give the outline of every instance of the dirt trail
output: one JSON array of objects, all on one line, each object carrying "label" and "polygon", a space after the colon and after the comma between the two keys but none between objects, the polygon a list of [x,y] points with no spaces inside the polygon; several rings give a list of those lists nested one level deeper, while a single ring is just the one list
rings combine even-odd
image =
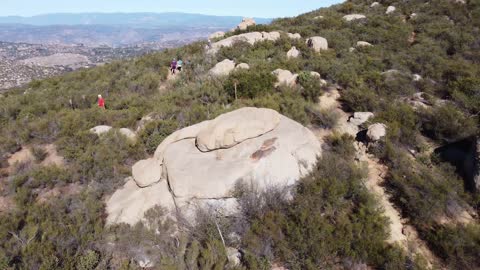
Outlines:
[{"label": "dirt trail", "polygon": [[[374,157],[368,154],[366,146],[362,143],[356,143],[356,147],[357,151],[356,155],[359,162],[368,167],[368,176],[364,184],[370,192],[376,196],[380,205],[384,210],[384,214],[389,220],[390,235],[388,242],[397,244],[410,254],[420,254],[425,258],[430,269],[437,269],[442,268],[439,260],[429,249],[424,241],[419,238],[418,233],[414,227],[407,224],[407,220],[404,220],[399,212],[391,201],[383,186],[384,179],[388,171],[388,167],[382,164]],[[341,133],[347,133],[355,137],[359,131],[359,127],[348,122],[350,115],[343,111],[339,102],[340,94],[336,89],[332,89],[320,97],[317,109],[324,110],[336,110],[340,116],[338,123],[333,131]],[[319,129],[316,128],[312,130],[322,142],[324,137],[332,132],[331,130]]]},{"label": "dirt trail", "polygon": [[160,93],[164,93],[168,87],[169,83],[170,84],[178,78],[181,72],[180,71],[176,71],[175,74],[172,74],[169,70],[166,81],[161,81],[159,84],[159,85],[158,89]]}]

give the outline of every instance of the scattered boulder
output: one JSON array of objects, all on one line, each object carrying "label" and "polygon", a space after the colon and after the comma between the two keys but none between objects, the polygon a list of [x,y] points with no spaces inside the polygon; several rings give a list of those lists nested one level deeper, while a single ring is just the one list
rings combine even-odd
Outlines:
[{"label": "scattered boulder", "polygon": [[124,136],[133,141],[137,140],[136,139],[136,133],[130,129],[126,128],[120,128],[119,130],[120,134],[124,135]]},{"label": "scattered boulder", "polygon": [[211,121],[197,134],[196,141],[196,146],[200,151],[205,152],[221,149],[226,149],[236,145],[248,139],[257,137],[270,131],[277,127],[280,121],[280,114],[273,110],[269,109],[243,108],[241,114],[236,111],[224,114]]},{"label": "scattered boulder", "polygon": [[300,53],[300,52],[294,45],[287,53],[287,58],[295,58],[299,57]]},{"label": "scattered boulder", "polygon": [[422,76],[418,74],[413,74],[412,77],[413,81],[418,81],[422,80]]},{"label": "scattered boulder", "polygon": [[241,69],[248,69],[246,70],[250,69],[250,66],[248,64],[244,63],[242,63],[238,64],[235,68],[236,70]]},{"label": "scattered boulder", "polygon": [[222,38],[225,36],[225,32],[219,31],[217,32],[216,32],[210,35],[209,38],[209,39],[213,39]]},{"label": "scattered boulder", "polygon": [[327,85],[327,81],[322,79],[321,80],[321,76],[320,73],[313,71],[311,71],[310,74],[313,77],[318,78],[320,82],[320,86],[325,86]]},{"label": "scattered boulder", "polygon": [[143,130],[148,123],[154,121],[155,119],[154,114],[151,113],[147,115],[142,117],[140,121],[138,122],[136,131],[137,133]]},{"label": "scattered boulder", "polygon": [[393,6],[388,6],[386,12],[386,14],[390,14],[394,12],[395,12],[396,8]]},{"label": "scattered boulder", "polygon": [[287,36],[291,39],[300,39],[302,38],[300,34],[298,33],[293,33],[295,34],[289,33],[287,33]]},{"label": "scattered boulder", "polygon": [[374,124],[373,124],[368,127],[367,136],[370,141],[374,142],[378,141],[383,137],[386,135],[386,125],[381,123],[376,123]]},{"label": "scattered boulder", "polygon": [[366,47],[373,46],[371,43],[364,41],[358,41],[356,44],[357,47]]},{"label": "scattered boulder", "polygon": [[412,19],[414,19],[418,16],[417,13],[413,13],[411,14],[410,14],[409,18]]},{"label": "scattered boulder", "polygon": [[343,16],[343,19],[348,22],[358,20],[365,19],[366,17],[365,15],[361,14],[351,14]]},{"label": "scattered boulder", "polygon": [[235,62],[231,60],[227,59],[226,59],[221,62],[217,63],[209,72],[209,74],[216,76],[226,76],[230,74],[235,68]]},{"label": "scattered boulder", "polygon": [[354,52],[356,49],[354,47],[350,47],[349,50],[349,52]]},{"label": "scattered boulder", "polygon": [[308,38],[306,42],[309,47],[314,49],[315,52],[319,52],[322,50],[328,50],[328,40],[322,37],[317,36],[315,37]]},{"label": "scattered boulder", "polygon": [[353,116],[349,120],[349,122],[357,126],[359,126],[366,122],[372,117],[375,115],[371,112],[355,112]]},{"label": "scattered boulder", "polygon": [[279,69],[274,70],[272,73],[277,76],[277,82],[275,86],[284,85],[290,86],[294,86],[296,84],[298,76],[298,74],[294,74],[291,72],[287,70]]},{"label": "scattered boulder", "polygon": [[98,135],[101,135],[110,131],[112,128],[111,126],[101,125],[99,126],[97,126],[91,129],[90,128],[90,132],[94,133]]},{"label": "scattered boulder", "polygon": [[242,22],[238,25],[236,29],[244,31],[245,29],[246,31],[249,26],[253,26],[257,24],[253,18],[243,18]]},{"label": "scattered boulder", "polygon": [[321,16],[317,16],[312,19],[319,20],[324,18],[324,16],[319,15]]},{"label": "scattered boulder", "polygon": [[[154,174],[157,179],[160,170],[161,180],[142,189],[133,178],[127,179],[124,187],[116,191],[111,198],[107,200],[108,225],[124,222],[132,225],[143,220],[144,214],[147,210],[157,205],[161,206],[173,213],[181,214],[191,222],[195,222],[193,213],[196,208],[207,206],[216,210],[221,208],[220,214],[230,215],[239,212],[238,203],[231,193],[238,182],[242,181],[262,190],[272,186],[280,187],[291,186],[299,179],[310,172],[321,152],[321,144],[312,132],[298,123],[269,109],[243,108],[178,131],[166,138],[158,147],[153,160],[140,163],[145,171],[157,170]],[[146,178],[151,182],[152,178]]]},{"label": "scattered boulder", "polygon": [[372,8],[377,6],[380,5],[379,2],[374,2],[369,6]]},{"label": "scattered boulder", "polygon": [[241,261],[241,254],[239,250],[231,247],[227,247],[226,250],[228,261],[230,266],[236,266],[240,265]]}]

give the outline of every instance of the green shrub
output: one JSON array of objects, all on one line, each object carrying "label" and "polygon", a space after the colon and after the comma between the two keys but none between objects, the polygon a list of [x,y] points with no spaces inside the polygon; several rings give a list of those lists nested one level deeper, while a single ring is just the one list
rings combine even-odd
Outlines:
[{"label": "green shrub", "polygon": [[302,86],[301,93],[304,98],[313,102],[317,102],[319,97],[322,93],[322,89],[320,81],[320,78],[313,76],[312,76],[310,72],[301,72],[298,77],[298,83]]},{"label": "green shrub", "polygon": [[178,127],[176,122],[169,120],[156,120],[158,121],[149,122],[142,131],[139,136],[140,140],[145,146],[145,148],[148,154],[153,154],[157,148],[164,139],[175,131]]},{"label": "green shrub", "polygon": [[262,96],[273,92],[274,84],[276,80],[275,76],[266,70],[250,69],[252,70],[240,70],[233,73],[227,79],[224,84],[224,88],[232,100],[238,98],[247,98],[251,99]]}]

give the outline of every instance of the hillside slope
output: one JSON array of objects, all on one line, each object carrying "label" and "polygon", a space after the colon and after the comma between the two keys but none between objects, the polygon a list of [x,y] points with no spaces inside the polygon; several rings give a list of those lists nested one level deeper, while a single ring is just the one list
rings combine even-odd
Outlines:
[{"label": "hillside slope", "polygon": [[[45,80],[32,82],[28,87],[11,90],[0,98],[0,269],[136,269],[147,266],[157,269],[269,269],[277,267],[292,269],[419,269],[427,268],[464,269],[480,269],[480,227],[478,223],[479,194],[455,167],[433,154],[433,148],[478,136],[480,100],[480,5],[477,1],[382,1],[375,5],[368,1],[355,0],[295,17],[275,20],[270,25],[258,25],[226,34],[226,38],[248,32],[263,31],[283,31],[278,38],[251,43],[239,41],[210,54],[201,42],[128,61],[122,61]],[[156,208],[146,213],[146,224],[105,227],[106,218],[104,201],[123,184],[133,164],[152,155],[161,141],[176,130],[245,106],[271,108],[321,133],[325,150],[312,174],[300,181],[291,200],[283,200],[282,190],[260,193],[241,186],[236,193],[242,204],[242,215],[233,220],[200,213],[200,223],[174,234],[175,227],[164,215],[164,210]],[[378,200],[363,182],[368,175],[358,156],[358,144],[352,136],[343,134],[346,123],[334,110],[321,106],[325,97],[338,89],[344,114],[369,111],[375,116],[359,126],[360,131],[374,123],[383,123],[387,128],[386,136],[368,144],[368,155],[380,164],[369,164],[374,168],[385,168],[384,184],[376,187],[384,189],[389,204],[401,214],[405,235],[412,229],[438,260],[432,260],[389,241],[389,225]],[[209,69],[226,59],[249,64],[250,70],[237,70],[224,77],[208,76]],[[99,125],[138,130],[136,144],[114,130],[99,138],[88,130]],[[277,86],[272,71],[283,68],[299,75],[292,84]],[[46,166],[41,162],[50,155],[41,147],[53,144],[64,161],[60,164]],[[186,63],[183,72],[174,77],[167,75],[171,58],[183,58]],[[305,40],[314,36],[325,37],[329,48],[316,53]],[[22,154],[24,162],[12,164],[11,155],[23,149],[31,149],[31,158]],[[102,111],[94,104],[99,93],[107,99],[107,110]],[[363,13],[364,19],[346,21],[343,16]],[[298,58],[286,57],[293,46],[300,52]],[[328,85],[324,85],[310,71],[318,72]],[[285,33],[299,33],[303,38],[295,39]],[[234,265],[232,256],[240,257],[240,264]],[[396,8],[393,12],[386,13],[388,5]]]}]

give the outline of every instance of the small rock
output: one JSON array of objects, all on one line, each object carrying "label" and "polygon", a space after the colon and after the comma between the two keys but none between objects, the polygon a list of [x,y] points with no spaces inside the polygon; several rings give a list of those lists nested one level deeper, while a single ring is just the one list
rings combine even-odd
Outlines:
[{"label": "small rock", "polygon": [[287,70],[279,69],[276,70],[271,73],[277,76],[277,81],[278,81],[275,86],[284,85],[290,86],[294,86],[296,83],[298,76],[298,74],[294,74],[291,72]]},{"label": "small rock", "polygon": [[314,17],[315,20],[319,20],[324,18],[324,16],[320,16],[322,15]]},{"label": "small rock", "polygon": [[369,6],[372,8],[377,6],[380,4],[378,2],[374,2]]},{"label": "small rock", "polygon": [[296,58],[300,55],[300,51],[294,46],[287,52],[287,58]]},{"label": "small rock", "polygon": [[246,69],[246,70],[250,69],[250,66],[248,64],[244,63],[242,63],[238,64],[235,68],[236,70],[241,69]]},{"label": "small rock", "polygon": [[112,128],[111,126],[101,125],[99,126],[97,126],[91,129],[90,128],[90,132],[94,133],[98,135],[101,135],[110,131]]},{"label": "small rock", "polygon": [[395,12],[396,8],[393,6],[388,6],[386,12],[386,14],[390,14],[394,12]]},{"label": "small rock", "polygon": [[354,52],[356,49],[354,47],[350,47],[349,50],[349,52]]},{"label": "small rock", "polygon": [[240,265],[241,259],[241,253],[237,249],[229,247],[227,247],[226,250],[228,261],[231,266],[236,266]]},{"label": "small rock", "polygon": [[418,81],[422,80],[422,76],[418,74],[413,74],[412,77],[413,81]]},{"label": "small rock", "polygon": [[119,130],[120,134],[124,135],[124,136],[133,141],[137,140],[136,139],[136,133],[133,131],[127,128],[122,128],[120,129]]},{"label": "small rock", "polygon": [[300,39],[302,38],[300,34],[298,33],[293,34],[291,33],[287,33],[287,36],[292,39]]},{"label": "small rock", "polygon": [[374,142],[378,141],[383,137],[386,135],[386,125],[381,123],[377,123],[373,124],[368,127],[367,136],[368,137],[370,141]]},{"label": "small rock", "polygon": [[368,121],[368,119],[374,116],[375,115],[371,112],[355,112],[352,118],[349,119],[349,122],[355,125],[359,126]]},{"label": "small rock", "polygon": [[373,46],[371,43],[364,41],[358,41],[356,44],[357,47],[362,47]]}]

